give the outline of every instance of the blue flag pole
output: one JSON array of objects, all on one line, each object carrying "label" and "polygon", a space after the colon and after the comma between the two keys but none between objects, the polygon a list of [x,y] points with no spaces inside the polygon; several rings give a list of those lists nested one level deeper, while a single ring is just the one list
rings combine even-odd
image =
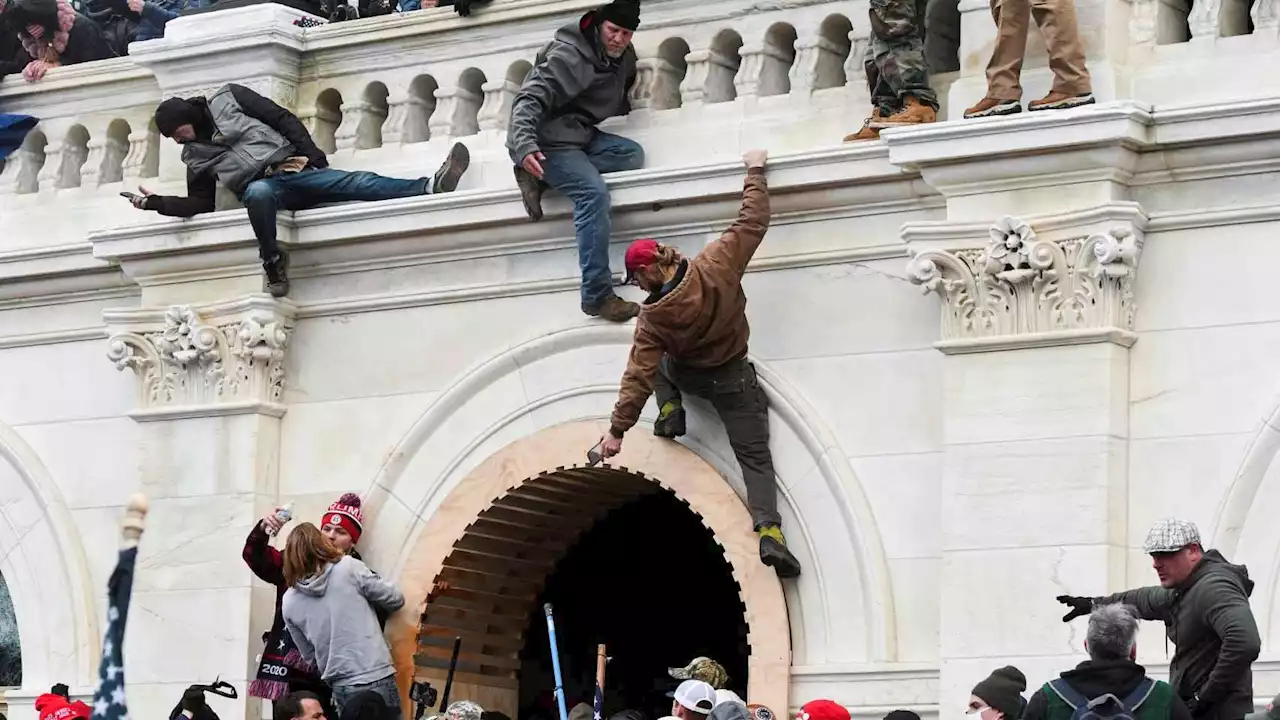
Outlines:
[{"label": "blue flag pole", "polygon": [[561,720],[568,720],[568,715],[561,671],[552,606],[550,603],[545,603],[544,610],[547,621],[549,641],[554,673],[555,693]]}]

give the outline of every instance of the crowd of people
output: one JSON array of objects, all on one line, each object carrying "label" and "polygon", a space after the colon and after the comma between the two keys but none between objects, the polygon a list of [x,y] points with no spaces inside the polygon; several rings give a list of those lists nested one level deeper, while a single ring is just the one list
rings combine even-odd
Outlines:
[{"label": "crowd of people", "polygon": [[[19,72],[27,82],[37,82],[52,68],[129,55],[129,44],[163,37],[166,24],[184,13],[212,8],[217,0],[0,0],[0,79]],[[473,8],[491,0],[290,0],[290,4],[332,22],[337,22],[437,7],[453,7],[459,15],[469,16]]]}]

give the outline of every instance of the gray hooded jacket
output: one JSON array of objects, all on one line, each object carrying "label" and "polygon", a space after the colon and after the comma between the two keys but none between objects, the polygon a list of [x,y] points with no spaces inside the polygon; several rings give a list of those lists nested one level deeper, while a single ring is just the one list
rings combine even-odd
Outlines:
[{"label": "gray hooded jacket", "polygon": [[404,605],[404,597],[397,588],[374,573],[361,561],[348,555],[313,576],[297,583],[285,593],[282,606],[285,625],[305,660],[315,665],[321,678],[331,686],[363,685],[394,675],[391,656],[372,605],[394,613]]},{"label": "gray hooded jacket", "polygon": [[1216,550],[1209,550],[1188,578],[1177,588],[1146,587],[1095,599],[1095,603],[1124,603],[1135,607],[1142,619],[1164,621],[1168,639],[1177,647],[1170,663],[1170,683],[1177,694],[1191,705],[1193,716],[1199,720],[1233,720],[1253,711],[1251,665],[1260,653],[1260,636],[1248,600],[1254,586],[1244,566],[1231,564]]},{"label": "gray hooded jacket", "polygon": [[627,93],[635,80],[637,57],[633,47],[629,46],[621,57],[615,60],[607,56],[598,38],[598,26],[594,11],[584,15],[578,22],[559,28],[552,41],[539,52],[536,63],[514,100],[507,145],[517,163],[531,153],[551,149],[582,148],[594,138],[597,124],[610,117],[629,113],[630,109]]}]

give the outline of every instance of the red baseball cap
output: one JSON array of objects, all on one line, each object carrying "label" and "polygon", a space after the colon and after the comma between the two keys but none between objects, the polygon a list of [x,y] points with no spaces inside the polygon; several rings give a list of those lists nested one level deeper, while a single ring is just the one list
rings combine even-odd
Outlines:
[{"label": "red baseball cap", "polygon": [[797,715],[797,720],[850,720],[850,713],[845,707],[829,699],[819,699],[807,703],[802,707]]},{"label": "red baseball cap", "polygon": [[626,274],[624,284],[629,284],[634,280],[634,275],[640,267],[652,265],[656,260],[658,256],[659,245],[656,240],[649,238],[637,240],[630,244],[625,254],[625,260]]}]

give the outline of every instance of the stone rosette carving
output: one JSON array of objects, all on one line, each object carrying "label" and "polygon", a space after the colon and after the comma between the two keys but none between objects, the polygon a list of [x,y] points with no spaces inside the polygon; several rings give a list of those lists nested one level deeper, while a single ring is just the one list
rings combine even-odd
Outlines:
[{"label": "stone rosette carving", "polygon": [[139,382],[139,410],[146,414],[180,410],[185,414],[200,414],[197,408],[206,408],[210,414],[220,414],[228,408],[283,414],[282,398],[286,380],[284,362],[293,326],[293,307],[257,295],[245,301],[206,308],[181,305],[164,309],[109,311],[107,320],[113,331],[108,340],[107,357],[120,370],[132,370]]},{"label": "stone rosette carving", "polygon": [[1041,240],[1026,221],[1005,216],[992,225],[986,247],[949,251],[934,250],[918,253],[908,262],[908,278],[927,292],[936,292],[943,300],[943,340],[974,339],[1086,330],[1110,330],[1132,331],[1135,311],[1133,285],[1141,243],[1129,228],[1115,228],[1106,232],[1062,240]]}]

